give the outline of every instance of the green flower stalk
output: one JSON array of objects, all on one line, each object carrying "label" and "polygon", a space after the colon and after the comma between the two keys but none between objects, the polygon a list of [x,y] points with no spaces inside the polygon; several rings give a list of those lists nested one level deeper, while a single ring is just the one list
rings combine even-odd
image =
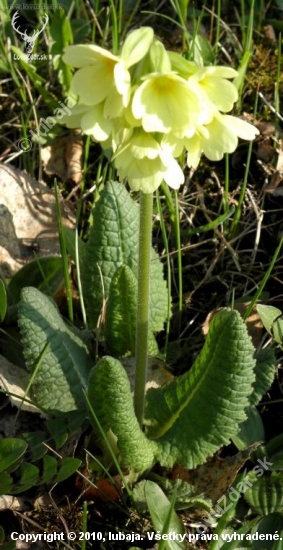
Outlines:
[{"label": "green flower stalk", "polygon": [[239,73],[230,67],[201,67],[183,58],[180,54],[167,51],[161,42],[155,38],[152,28],[146,27],[132,31],[127,37],[118,56],[96,45],[67,46],[63,58],[66,63],[78,69],[72,80],[70,92],[77,97],[77,104],[73,107],[71,116],[62,116],[59,121],[71,128],[80,127],[86,135],[90,135],[106,149],[113,148],[113,159],[120,180],[127,180],[132,190],[140,192],[140,233],[138,287],[138,305],[136,343],[136,364],[135,407],[138,420],[142,425],[147,356],[150,251],[152,214],[152,194],[164,180],[175,191],[184,183],[184,175],[177,159],[186,158],[187,166],[196,168],[203,152],[210,160],[219,161],[227,151],[231,153],[236,149],[239,137],[249,140],[253,140],[259,131],[252,125],[228,114],[239,97],[232,80]]},{"label": "green flower stalk", "polygon": [[144,194],[141,190],[140,195],[140,217],[139,240],[138,284],[137,314],[136,333],[135,377],[134,403],[137,419],[142,427],[143,417],[146,379],[147,372],[148,346],[149,316],[150,268],[150,258],[152,227],[152,215],[153,193]]}]

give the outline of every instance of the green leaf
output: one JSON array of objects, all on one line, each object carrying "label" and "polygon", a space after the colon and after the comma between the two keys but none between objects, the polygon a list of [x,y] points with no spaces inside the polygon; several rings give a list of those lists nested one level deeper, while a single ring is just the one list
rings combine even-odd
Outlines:
[{"label": "green leaf", "polygon": [[6,288],[4,283],[1,278],[0,281],[0,321],[3,321],[5,317],[7,309],[7,301]]},{"label": "green leaf", "polygon": [[135,471],[140,472],[151,466],[154,460],[155,443],[149,441],[141,430],[135,415],[129,379],[124,368],[120,362],[112,357],[103,357],[91,371],[89,381],[88,397],[91,405],[103,429],[106,433],[111,429],[114,434],[118,439],[117,444],[122,457],[123,466],[133,468]]},{"label": "green leaf", "polygon": [[272,327],[275,320],[282,315],[282,311],[277,308],[273,306],[267,306],[262,304],[258,304],[257,307],[257,311],[259,315],[264,326],[269,334],[272,335]]},{"label": "green leaf", "polygon": [[[185,534],[185,528],[181,520],[176,513],[171,503],[158,485],[152,481],[147,480],[145,483],[144,488],[145,496],[151,517],[155,530],[165,535],[171,533]],[[173,550],[180,550],[185,549],[185,541],[182,542],[174,540],[166,540],[166,549]],[[161,547],[163,541],[159,542]]]},{"label": "green leaf", "polygon": [[41,459],[47,451],[47,450],[46,446],[42,443],[45,441],[46,436],[45,432],[41,431],[35,431],[33,432],[21,433],[23,439],[27,442],[29,446],[28,450],[31,455],[31,460],[34,461]]},{"label": "green leaf", "polygon": [[255,472],[249,472],[248,478],[252,486],[245,491],[244,495],[246,500],[256,513],[260,515],[267,515],[276,512],[281,512],[283,509],[283,473],[279,473],[275,472],[267,473],[261,477],[257,477]]},{"label": "green leaf", "polygon": [[0,481],[0,495],[3,495],[11,493],[13,487],[14,481],[13,483],[13,479],[8,473],[4,472],[1,472]]},{"label": "green leaf", "polygon": [[21,439],[13,438],[4,438],[0,440],[0,472],[3,472],[9,468],[15,465],[21,458],[24,454],[28,446],[26,442]]},{"label": "green leaf", "polygon": [[[252,531],[253,534],[257,533],[257,539],[261,535],[272,534],[279,533],[279,538],[282,537],[281,532],[283,528],[283,519],[282,514],[276,513],[272,513],[267,516],[262,518],[259,522],[257,526],[254,527]],[[260,540],[260,539],[252,541],[252,548],[255,549],[260,548],[263,550],[273,550],[277,547],[278,550],[282,550],[282,539],[277,541],[273,540]]]},{"label": "green leaf", "polygon": [[265,446],[265,451],[268,457],[268,460],[272,461],[272,466],[269,468],[272,470],[283,470],[283,434],[280,434],[280,435],[274,438],[268,442]]},{"label": "green leaf", "polygon": [[43,409],[53,411],[69,411],[84,407],[85,403],[83,391],[87,386],[88,375],[93,362],[83,341],[70,330],[62,319],[54,303],[46,296],[33,287],[26,287],[22,292],[19,307],[19,324],[27,367],[32,373],[32,395],[36,403]]},{"label": "green leaf", "polygon": [[51,436],[55,442],[55,446],[57,450],[61,448],[70,436],[77,434],[81,428],[84,421],[86,417],[85,411],[69,411],[67,415],[63,413],[59,414],[56,414],[56,418],[53,418],[46,421],[45,425]]},{"label": "green leaf", "polygon": [[12,295],[16,304],[19,300],[21,291],[26,286],[28,281],[29,285],[35,287],[43,292],[52,296],[62,287],[63,281],[62,259],[58,256],[51,256],[36,259],[29,262],[16,273],[9,282],[8,288]]},{"label": "green leaf", "polygon": [[39,468],[34,465],[26,462],[22,462],[20,466],[19,471],[20,478],[18,483],[16,485],[16,489],[13,488],[13,494],[21,493],[32,487],[36,485],[39,479]]},{"label": "green leaf", "polygon": [[182,510],[190,508],[204,510],[210,512],[212,505],[212,500],[197,492],[194,486],[186,482],[181,479],[177,479],[171,480],[164,478],[159,484],[164,491],[167,497],[170,499],[174,496],[176,497],[175,504],[174,506],[176,510]]},{"label": "green leaf", "polygon": [[[139,207],[131,198],[124,185],[117,182],[109,182],[102,191],[99,199],[92,212],[93,222],[90,232],[90,237],[86,247],[86,253],[82,267],[82,280],[89,321],[92,327],[96,327],[98,319],[103,307],[104,301],[108,299],[111,281],[118,268],[123,264],[128,266],[137,279],[138,261],[139,215]],[[151,289],[150,294],[150,330],[154,332],[162,330],[164,322],[167,318],[168,300],[166,284],[163,275],[163,268],[157,254],[152,248],[150,280]]]},{"label": "green leaf", "polygon": [[208,65],[212,63],[214,58],[213,49],[208,39],[198,33],[190,42],[190,49],[192,57],[197,65],[201,67],[204,65]]},{"label": "green leaf", "polygon": [[259,402],[269,389],[273,382],[275,376],[276,368],[276,358],[274,350],[270,348],[260,350],[255,356],[256,361],[255,372],[256,378],[254,386],[253,392],[250,397],[250,401],[251,405],[255,405]]},{"label": "green leaf", "polygon": [[225,309],[214,316],[204,347],[190,371],[183,375],[174,379],[162,388],[148,390],[146,397],[146,425],[148,425],[147,436],[154,439],[158,445],[158,458],[162,465],[170,467],[177,461],[189,468],[194,468],[216,452],[221,446],[229,443],[230,438],[238,433],[238,425],[246,419],[244,410],[249,404],[249,397],[252,392],[252,385],[255,379],[254,370],[255,361],[253,357],[254,349],[245,325],[238,312]]},{"label": "green leaf", "polygon": [[239,431],[236,436],[233,437],[233,442],[239,450],[244,450],[249,446],[256,442],[260,442],[265,440],[265,433],[263,423],[260,415],[256,408],[257,407],[252,406],[246,409],[247,418],[244,422],[240,424]]},{"label": "green leaf", "polygon": [[54,457],[47,455],[46,454],[43,458],[43,472],[41,480],[42,485],[43,484],[49,483],[54,479],[55,479],[57,472],[57,461]]},{"label": "green leaf", "polygon": [[56,477],[56,483],[59,483],[63,481],[69,477],[76,472],[81,465],[82,461],[76,458],[72,457],[64,457],[60,463],[60,465],[57,476]]},{"label": "green leaf", "polygon": [[272,306],[268,306],[260,304],[257,306],[257,310],[262,321],[268,333],[273,336],[277,343],[282,344],[283,340],[283,324],[282,313],[279,309]]},{"label": "green leaf", "polygon": [[121,265],[114,275],[111,282],[109,292],[109,297],[107,303],[105,326],[105,333],[107,348],[112,355],[121,356],[130,351],[134,356],[135,350],[136,316],[137,312],[137,281],[131,269],[125,265]]},{"label": "green leaf", "polygon": [[[209,545],[209,550],[219,550],[219,539],[221,540],[222,533],[225,533],[226,529],[228,530],[230,522],[236,515],[235,510],[238,502],[242,495],[239,492],[235,500],[235,495],[227,495],[227,501],[225,501],[225,511],[221,516],[214,531],[214,534],[218,535],[218,539],[211,542],[210,547]],[[244,481],[246,474],[247,473],[243,472],[237,476],[237,486]]]}]

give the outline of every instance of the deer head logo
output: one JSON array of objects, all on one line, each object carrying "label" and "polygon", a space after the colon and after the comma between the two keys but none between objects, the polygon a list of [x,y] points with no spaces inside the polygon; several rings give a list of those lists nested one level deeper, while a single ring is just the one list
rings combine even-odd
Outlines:
[{"label": "deer head logo", "polygon": [[49,19],[47,14],[44,14],[44,20],[43,27],[38,31],[33,30],[33,35],[28,37],[26,29],[23,33],[19,30],[19,26],[17,29],[16,27],[16,21],[19,16],[19,14],[17,10],[13,16],[12,21],[11,23],[14,30],[19,34],[26,44],[25,46],[26,52],[27,54],[31,54],[33,50],[35,41],[39,35],[45,28],[47,24]]}]

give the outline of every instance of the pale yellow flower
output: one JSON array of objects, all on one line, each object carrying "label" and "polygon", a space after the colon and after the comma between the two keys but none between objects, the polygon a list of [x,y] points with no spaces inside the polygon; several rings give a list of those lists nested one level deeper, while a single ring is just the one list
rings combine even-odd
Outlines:
[{"label": "pale yellow flower", "polygon": [[60,119],[60,123],[66,124],[67,128],[76,128],[80,127],[85,134],[93,136],[94,139],[99,142],[104,142],[108,140],[113,130],[113,125],[104,115],[104,103],[99,103],[101,104],[91,106],[79,104],[72,107],[72,111],[71,115],[66,115]]},{"label": "pale yellow flower", "polygon": [[76,45],[66,47],[63,57],[64,62],[69,65],[79,69],[73,77],[71,84],[71,90],[79,99],[79,103],[86,105],[96,105],[104,101],[104,114],[105,118],[111,118],[119,116],[121,112],[129,103],[131,86],[131,77],[128,69],[142,58],[149,49],[153,40],[153,32],[151,28],[145,27],[132,32],[125,41],[120,56],[114,55],[101,47],[94,45]]},{"label": "pale yellow flower", "polygon": [[238,100],[238,93],[234,84],[227,79],[235,78],[238,74],[233,68],[222,66],[212,66],[210,67],[205,67],[197,71],[187,79],[190,85],[198,85],[216,109],[225,113],[231,111],[235,102]]},{"label": "pale yellow flower", "polygon": [[127,143],[124,143],[115,155],[115,164],[120,179],[127,179],[131,188],[136,191],[140,190],[146,193],[154,192],[162,182],[163,180],[174,189],[178,189],[180,185],[184,182],[184,175],[178,163],[172,155],[169,148],[163,148],[154,137],[146,133],[141,130],[137,130],[129,139]]},{"label": "pale yellow flower", "polygon": [[189,167],[197,168],[202,152],[209,160],[218,161],[223,158],[224,153],[233,153],[237,147],[239,137],[249,141],[254,139],[259,132],[254,126],[239,118],[229,115],[225,115],[218,113],[213,119],[211,123],[207,125],[198,127],[195,135],[188,139],[185,139],[185,146],[188,151],[187,158],[187,163]]},{"label": "pale yellow flower", "polygon": [[199,68],[194,62],[188,61],[175,52],[169,52],[169,56],[172,68],[181,76],[187,80],[189,84],[199,96],[203,103],[204,109],[201,123],[206,124],[210,122],[217,111],[221,111],[225,113],[230,112],[238,98],[238,93],[236,87],[230,80],[238,76],[238,72],[231,67],[221,66],[211,66]]},{"label": "pale yellow flower", "polygon": [[79,99],[79,103],[90,106],[105,102],[104,106],[105,110],[105,117],[118,116],[122,110],[129,103],[131,82],[129,72],[120,58],[103,49],[98,46],[92,45],[79,45],[77,46],[69,46],[65,49],[65,53],[63,59],[66,63],[75,67],[80,67],[73,77],[71,84],[71,90]]},{"label": "pale yellow flower", "polygon": [[171,132],[181,137],[193,135],[202,110],[202,104],[194,90],[192,90],[184,79],[173,73],[163,74],[156,73],[146,76],[143,82],[137,89],[134,94],[132,105],[133,114],[136,119],[141,120],[143,128],[146,132],[156,132],[167,133]]},{"label": "pale yellow flower", "polygon": [[225,152],[230,153],[236,149],[239,137],[249,140],[253,139],[258,132],[253,126],[235,117],[225,114],[231,110],[238,97],[236,87],[231,81],[238,73],[230,67],[200,67],[176,53],[167,51],[161,42],[155,39],[152,28],[144,27],[131,32],[127,37],[118,56],[98,46],[93,45],[67,46],[63,59],[66,63],[78,69],[71,82],[71,92],[78,97],[78,103],[72,110],[70,116],[61,116],[61,121],[71,128],[80,127],[86,135],[90,135],[104,147],[112,147],[115,163],[120,179],[127,179],[132,189],[146,193],[153,192],[163,181],[176,190],[184,181],[184,175],[176,159],[187,149],[187,164],[196,168],[203,152],[212,161],[220,160]]}]

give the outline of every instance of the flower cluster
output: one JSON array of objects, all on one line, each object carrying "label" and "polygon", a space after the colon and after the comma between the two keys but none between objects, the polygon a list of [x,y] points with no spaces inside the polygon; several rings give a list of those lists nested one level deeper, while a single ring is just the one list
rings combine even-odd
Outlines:
[{"label": "flower cluster", "polygon": [[77,96],[78,102],[72,110],[72,115],[63,117],[61,121],[71,128],[80,127],[84,133],[90,135],[104,147],[113,149],[115,165],[120,179],[127,178],[132,189],[141,190],[145,193],[153,192],[163,180],[175,190],[184,182],[184,176],[177,159],[185,150],[188,167],[196,168],[203,152],[210,160],[219,161],[226,152],[231,153],[236,149],[239,137],[252,141],[258,132],[255,127],[240,119],[227,114],[232,108],[238,96],[236,88],[231,81],[238,73],[230,67],[199,67],[176,53],[167,51],[161,42],[155,38],[152,28],[144,27],[130,33],[126,39],[119,55],[115,55],[96,45],[67,46],[63,58],[65,63],[78,69],[72,79],[71,92]]}]

